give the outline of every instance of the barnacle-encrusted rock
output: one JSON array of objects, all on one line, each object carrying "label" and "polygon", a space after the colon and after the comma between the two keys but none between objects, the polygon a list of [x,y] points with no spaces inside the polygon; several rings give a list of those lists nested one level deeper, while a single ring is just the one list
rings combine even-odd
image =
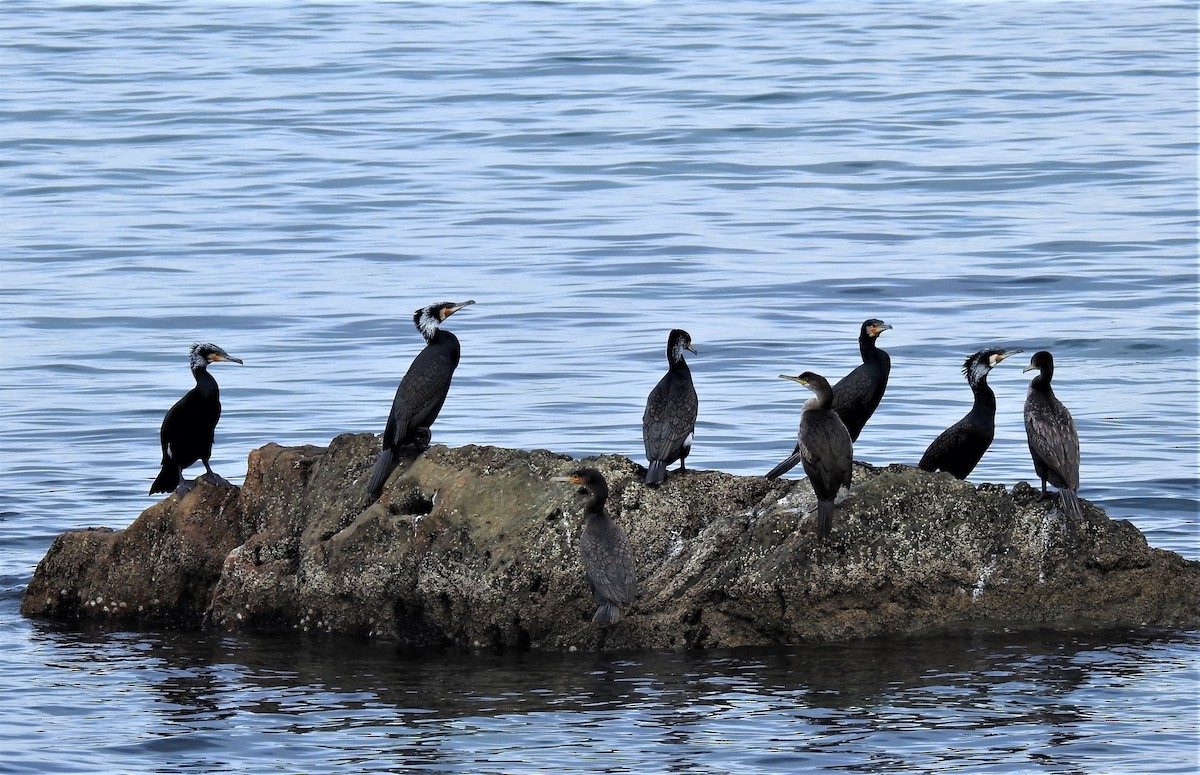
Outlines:
[{"label": "barnacle-encrusted rock", "polygon": [[543,450],[437,446],[401,461],[379,501],[364,506],[365,480],[379,445],[374,435],[347,433],[324,448],[266,446],[251,453],[244,487],[224,489],[202,481],[183,498],[173,495],[148,509],[127,529],[69,532],[57,538],[35,573],[21,606],[25,614],[243,630],[342,632],[389,639],[405,645],[555,649],[728,647],[978,628],[1065,628],[1155,625],[1200,626],[1200,564],[1149,546],[1132,523],[1112,520],[1086,501],[1082,524],[1064,524],[1060,510],[1023,482],[1012,488],[973,484],[904,466],[856,467],[853,492],[836,507],[831,540],[818,543],[810,510],[816,503],[806,480],[777,481],[706,471],[672,474],[658,490],[643,487],[644,469],[621,455],[587,460],[605,474],[613,491],[607,508],[628,533],[639,573],[638,596],[615,628],[598,630],[578,557],[580,498],[573,487],[549,480],[580,466],[581,462]]}]

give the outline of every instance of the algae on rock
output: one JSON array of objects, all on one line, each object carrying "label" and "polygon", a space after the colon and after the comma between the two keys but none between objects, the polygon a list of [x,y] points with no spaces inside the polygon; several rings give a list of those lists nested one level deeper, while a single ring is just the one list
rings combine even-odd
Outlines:
[{"label": "algae on rock", "polygon": [[380,444],[372,434],[344,434],[326,448],[267,445],[251,453],[243,488],[220,488],[203,482],[184,497],[173,495],[150,507],[128,529],[68,532],[56,539],[34,575],[21,606],[25,614],[75,619],[110,619],[155,625],[359,633],[413,646],[566,649],[707,648],[948,631],[970,627],[1041,628],[1200,624],[1200,564],[1148,546],[1140,531],[1085,502],[1083,524],[1064,526],[1057,507],[1024,482],[1009,490],[897,465],[882,468],[856,466],[853,491],[836,507],[831,540],[819,543],[810,513],[816,501],[807,480],[778,480],[690,470],[655,489],[643,487],[644,468],[619,455],[588,459],[610,482],[609,514],[626,530],[638,569],[638,595],[615,628],[597,629],[578,554],[581,502],[573,491],[549,480],[581,466],[581,462],[549,451],[439,446],[400,461],[378,501],[363,508],[365,481]]}]

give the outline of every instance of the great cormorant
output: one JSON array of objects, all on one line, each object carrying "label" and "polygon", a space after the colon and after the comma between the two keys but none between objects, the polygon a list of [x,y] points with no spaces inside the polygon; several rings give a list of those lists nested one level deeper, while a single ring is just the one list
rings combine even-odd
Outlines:
[{"label": "great cormorant", "polygon": [[798,432],[798,440],[793,454],[767,473],[767,479],[775,479],[801,462],[818,500],[818,535],[823,540],[831,534],[834,501],[841,487],[849,488],[851,484],[853,459],[853,443],[849,432],[842,420],[832,408],[833,398],[832,389],[825,378],[812,372],[804,372],[798,376],[778,375],[784,379],[789,379],[807,387],[815,393],[803,406]]},{"label": "great cormorant", "polygon": [[382,450],[375,464],[367,486],[371,502],[378,499],[389,475],[394,468],[396,451],[405,446],[427,447],[431,439],[430,427],[437,417],[448,393],[453,375],[460,359],[460,345],[456,335],[439,327],[447,318],[462,308],[476,303],[471,300],[459,303],[442,302],[419,309],[413,315],[414,324],[426,341],[424,349],[415,357],[397,389],[382,439]]},{"label": "great cormorant", "polygon": [[221,414],[218,384],[207,368],[210,363],[227,362],[242,364],[242,360],[228,355],[222,348],[210,343],[195,343],[189,351],[190,367],[196,383],[165,415],[160,431],[162,454],[161,469],[151,486],[148,494],[178,492],[182,495],[192,488],[183,482],[182,471],[199,460],[203,462],[208,480],[224,485],[229,483],[211,470],[209,462],[214,441],[215,429]]},{"label": "great cormorant", "polygon": [[633,559],[625,533],[605,512],[605,505],[609,492],[606,480],[600,472],[592,468],[581,468],[564,477],[554,477],[554,481],[565,481],[579,486],[590,496],[584,508],[584,527],[579,538],[579,547],[586,580],[597,608],[592,622],[602,625],[613,625],[621,619],[621,607],[630,603],[635,595],[636,577]]},{"label": "great cormorant", "polygon": [[1005,359],[1023,350],[984,349],[970,356],[964,363],[963,371],[974,394],[974,402],[970,412],[943,432],[929,445],[918,465],[920,469],[928,471],[945,471],[960,479],[966,479],[988,449],[994,437],[996,404],[995,395],[986,381],[990,370]]},{"label": "great cormorant", "polygon": [[698,410],[698,401],[689,367],[683,356],[684,349],[695,353],[690,335],[685,331],[676,328],[669,333],[666,351],[669,368],[648,396],[643,418],[643,436],[645,452],[649,463],[645,484],[652,486],[660,484],[665,478],[667,466],[678,459],[680,472],[685,470],[685,460],[691,449]]},{"label": "great cormorant", "polygon": [[862,324],[858,341],[862,364],[850,372],[833,386],[833,408],[842,420],[850,434],[853,441],[857,440],[863,428],[878,406],[885,392],[890,374],[891,362],[888,353],[876,346],[876,339],[883,331],[891,329],[891,325],[877,319],[868,319]]},{"label": "great cormorant", "polygon": [[1035,370],[1039,372],[1030,382],[1024,409],[1024,418],[1028,444],[1035,470],[1041,480],[1042,498],[1048,497],[1047,481],[1060,489],[1064,512],[1072,519],[1082,520],[1082,511],[1078,497],[1080,452],[1078,434],[1071,414],[1055,395],[1051,385],[1054,372],[1054,362],[1050,351],[1039,351],[1032,356],[1030,363],[1023,371]]}]

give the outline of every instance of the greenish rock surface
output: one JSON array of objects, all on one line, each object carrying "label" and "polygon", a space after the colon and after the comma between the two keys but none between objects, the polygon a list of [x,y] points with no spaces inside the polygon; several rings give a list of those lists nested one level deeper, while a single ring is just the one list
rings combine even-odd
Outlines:
[{"label": "greenish rock surface", "polygon": [[[346,434],[325,448],[266,446],[251,453],[244,487],[223,488],[202,481],[184,497],[173,495],[149,508],[126,530],[92,529],[59,535],[38,567],[21,604],[25,615],[74,619],[106,619],[144,626],[206,627],[233,630],[355,633],[412,646],[564,650],[727,647],[987,628],[1200,627],[1200,564],[1149,546],[1139,530],[1085,502],[1083,524],[1065,526],[1055,501],[1041,501],[1029,484],[980,486],[905,466],[856,467],[854,487],[835,509],[833,534],[826,544],[816,541],[812,490],[804,479],[774,481],[702,470],[670,475],[660,489],[643,487],[644,468],[619,455],[579,461],[543,450],[437,446],[400,462],[379,501],[365,506],[365,483],[379,446],[372,434]],[[594,609],[577,552],[582,498],[573,486],[550,480],[586,464],[602,470],[612,489],[608,511],[627,532],[638,569],[638,595],[616,627],[601,629],[590,622]]]}]

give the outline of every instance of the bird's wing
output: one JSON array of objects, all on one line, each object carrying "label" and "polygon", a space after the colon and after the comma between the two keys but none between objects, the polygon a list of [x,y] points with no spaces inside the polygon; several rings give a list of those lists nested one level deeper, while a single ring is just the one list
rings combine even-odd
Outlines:
[{"label": "bird's wing", "polygon": [[809,423],[802,423],[800,435],[800,453],[806,474],[825,490],[835,491],[843,486],[849,486],[852,461],[852,447],[848,432],[838,419],[835,425],[832,421],[837,418],[835,414],[827,418]]},{"label": "bird's wing", "polygon": [[961,448],[965,442],[967,435],[966,430],[961,421],[942,431],[927,448],[918,465],[920,469],[933,471],[941,469],[946,463],[949,455],[955,450]]},{"label": "bird's wing", "polygon": [[585,530],[580,539],[585,575],[587,581],[597,602],[603,600],[623,604],[630,602],[634,594],[635,576],[632,557],[624,531],[617,525],[611,524],[602,536]]},{"label": "bird's wing", "polygon": [[1079,441],[1073,418],[1065,407],[1055,399],[1045,410],[1032,417],[1027,410],[1025,418],[1026,430],[1030,448],[1060,480],[1052,483],[1078,490],[1079,482]]},{"label": "bird's wing", "polygon": [[643,438],[647,458],[651,460],[663,460],[671,457],[688,435],[693,433],[698,413],[698,400],[691,380],[672,380],[669,373],[655,387],[648,398],[643,418]]},{"label": "bird's wing", "polygon": [[414,360],[398,386],[385,430],[385,437],[394,445],[401,444],[414,429],[430,425],[438,414],[449,390],[456,364],[439,353],[426,347]]}]

